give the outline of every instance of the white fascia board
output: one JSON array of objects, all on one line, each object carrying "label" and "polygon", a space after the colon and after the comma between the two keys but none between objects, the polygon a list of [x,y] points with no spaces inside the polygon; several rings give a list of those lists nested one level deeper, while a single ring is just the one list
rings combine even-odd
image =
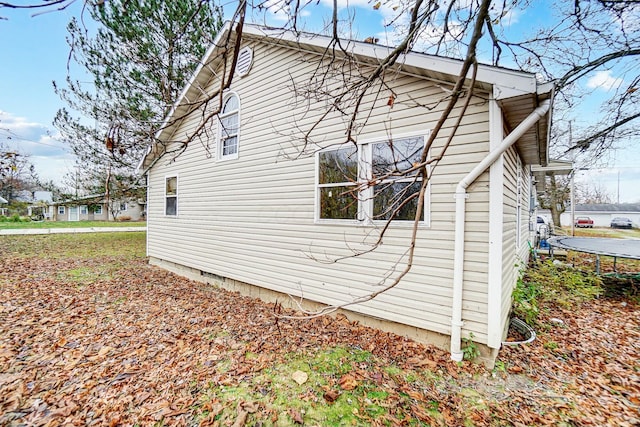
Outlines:
[{"label": "white fascia board", "polygon": [[[476,79],[479,82],[490,84],[494,87],[494,99],[499,100],[527,94],[535,94],[538,90],[538,84],[534,74],[503,68],[480,64]],[[463,64],[462,60],[455,59],[419,53],[411,52],[400,56],[397,63],[422,69],[428,71],[455,76],[459,75]],[[332,40],[327,36],[302,33],[298,35],[290,31],[276,30],[253,25],[245,25],[242,33],[322,48],[326,48]],[[392,47],[348,40],[344,41],[345,49],[355,55],[381,60],[385,58],[393,51]],[[473,70],[469,69],[468,77],[471,77]]]}]

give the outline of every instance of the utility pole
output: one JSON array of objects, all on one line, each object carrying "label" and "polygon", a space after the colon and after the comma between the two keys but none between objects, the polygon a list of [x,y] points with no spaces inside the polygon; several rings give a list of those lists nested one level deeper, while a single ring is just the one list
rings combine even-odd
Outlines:
[{"label": "utility pole", "polygon": [[620,204],[620,172],[618,169],[617,178],[617,204]]}]

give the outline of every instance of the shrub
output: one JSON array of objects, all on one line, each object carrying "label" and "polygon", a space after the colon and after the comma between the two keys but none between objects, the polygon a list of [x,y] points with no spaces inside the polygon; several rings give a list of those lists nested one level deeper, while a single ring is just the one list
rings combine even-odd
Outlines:
[{"label": "shrub", "polygon": [[130,221],[132,219],[131,216],[119,216],[117,219],[117,220],[122,222],[123,221]]},{"label": "shrub", "polygon": [[22,217],[18,214],[16,213],[9,217],[0,217],[0,221],[5,222],[11,222],[15,223],[22,222],[30,222],[31,220],[30,218],[26,217]]},{"label": "shrub", "polygon": [[529,268],[518,281],[513,293],[513,310],[515,315],[529,324],[535,324],[540,311],[540,301],[551,301],[563,307],[569,307],[598,297],[603,293],[602,278],[594,273],[581,271],[566,265],[556,265],[549,261]]}]

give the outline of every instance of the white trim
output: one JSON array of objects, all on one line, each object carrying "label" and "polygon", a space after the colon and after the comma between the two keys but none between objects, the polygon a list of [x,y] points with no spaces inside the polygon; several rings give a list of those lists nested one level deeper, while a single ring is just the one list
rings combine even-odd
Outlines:
[{"label": "white trim", "polygon": [[[492,348],[499,348],[502,341],[502,323],[501,312],[502,308],[503,252],[504,229],[503,225],[504,207],[504,157],[502,154],[496,162],[491,165],[489,172],[489,240],[488,263],[487,304],[487,345]],[[490,99],[489,104],[489,121],[490,151],[496,149],[503,140],[503,124],[501,108],[495,99]]]},{"label": "white trim", "polygon": [[[164,175],[163,186],[164,186],[163,191],[164,196],[163,211],[163,216],[169,218],[173,218],[178,217],[179,211],[179,193],[180,195],[179,186],[179,182],[180,182],[178,174]],[[175,194],[176,202],[176,211],[175,215],[167,214],[167,197],[174,197],[172,196],[167,196],[167,180],[171,178],[176,178],[176,196]]]},{"label": "white trim", "polygon": [[[234,91],[228,91],[224,94],[220,108],[220,113],[217,119],[217,124],[218,128],[217,133],[217,145],[216,149],[218,161],[225,161],[237,159],[239,155],[240,141],[241,136],[240,134],[241,112],[241,101],[239,95]],[[238,115],[237,116],[236,145],[236,149],[234,153],[225,155],[223,155],[222,126],[221,120],[234,114]],[[222,114],[222,111],[226,103],[231,97],[235,97],[239,106],[236,111],[229,113]]]}]

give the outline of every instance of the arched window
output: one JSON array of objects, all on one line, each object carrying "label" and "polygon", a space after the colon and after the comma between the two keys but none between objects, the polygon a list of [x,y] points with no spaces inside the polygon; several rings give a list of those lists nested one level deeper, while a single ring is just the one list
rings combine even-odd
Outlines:
[{"label": "arched window", "polygon": [[239,140],[240,104],[238,96],[233,93],[228,93],[223,100],[223,106],[219,116],[219,131],[218,160],[234,159],[238,157]]}]

